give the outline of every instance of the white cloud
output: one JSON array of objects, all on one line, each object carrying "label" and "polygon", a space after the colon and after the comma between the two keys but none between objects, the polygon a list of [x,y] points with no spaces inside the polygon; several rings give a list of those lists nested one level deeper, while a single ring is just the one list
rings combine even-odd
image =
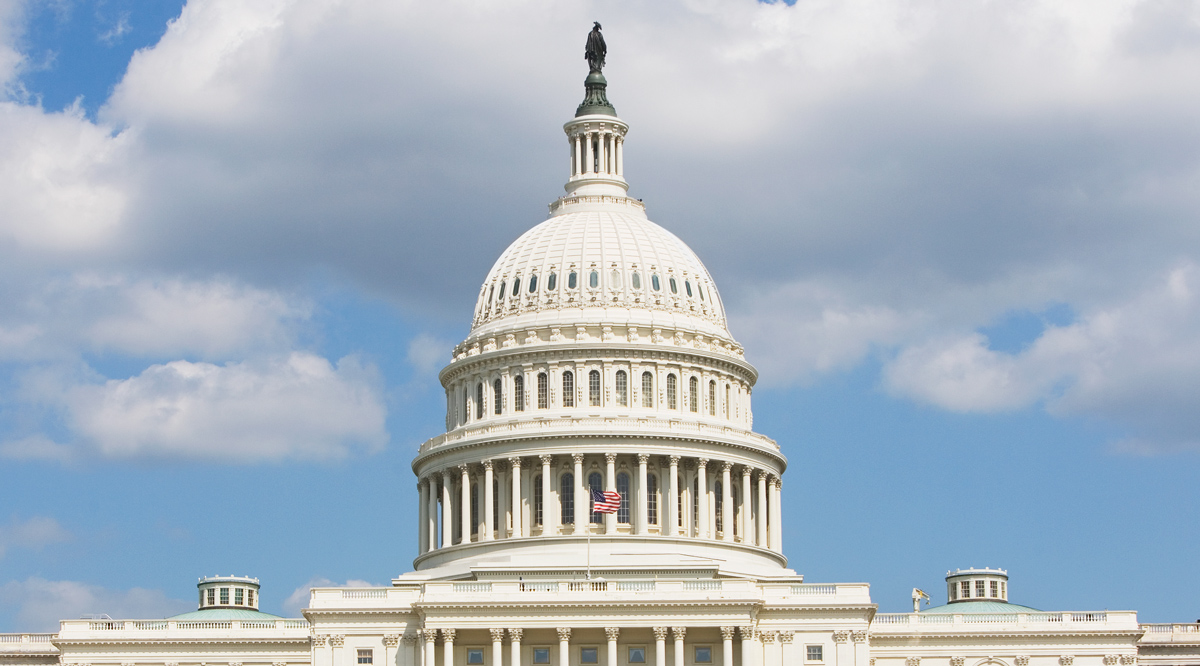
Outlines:
[{"label": "white cloud", "polygon": [[232,463],[345,457],[352,451],[375,452],[388,441],[384,423],[386,414],[374,368],[361,366],[353,357],[342,358],[334,368],[326,359],[298,351],[286,357],[219,365],[181,361],[152,366],[133,378],[65,389],[64,399],[70,425],[83,441],[90,442],[101,456],[117,458],[142,457],[201,459]]},{"label": "white cloud", "polygon": [[16,630],[28,632],[57,632],[60,619],[76,618],[86,614],[106,614],[115,618],[152,619],[162,618],[191,610],[189,602],[168,598],[162,591],[137,588],[126,590],[113,590],[77,581],[55,581],[32,577],[22,581],[10,581],[0,586],[0,602],[16,609]]},{"label": "white cloud", "polygon": [[327,578],[317,576],[312,578],[307,582],[294,590],[283,603],[282,608],[286,616],[293,617],[299,617],[302,610],[308,607],[311,595],[311,589],[315,587],[377,587],[377,585],[363,580],[351,579],[339,584]]},{"label": "white cloud", "polygon": [[449,352],[455,344],[424,333],[416,336],[409,342],[407,353],[407,360],[414,368],[417,374],[423,376],[429,376],[438,370],[449,361]]},{"label": "white cloud", "polygon": [[72,536],[54,518],[45,516],[35,516],[21,522],[15,518],[7,525],[0,525],[0,559],[4,556],[9,548],[39,549],[47,545],[68,541]]}]

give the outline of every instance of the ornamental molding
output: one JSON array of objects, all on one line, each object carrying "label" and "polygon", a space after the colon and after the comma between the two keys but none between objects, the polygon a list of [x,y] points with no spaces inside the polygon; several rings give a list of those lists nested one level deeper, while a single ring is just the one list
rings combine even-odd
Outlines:
[{"label": "ornamental molding", "polygon": [[556,630],[560,642],[566,642],[570,640],[571,632],[571,628],[567,627],[561,627]]},{"label": "ornamental molding", "polygon": [[867,640],[868,636],[866,631],[852,631],[851,634],[851,639],[856,643],[861,643]]},{"label": "ornamental molding", "polygon": [[410,646],[414,645],[417,641],[417,637],[414,633],[413,635],[405,635],[401,638],[406,646]]},{"label": "ornamental molding", "polygon": [[[849,632],[844,630],[840,630],[838,631],[834,631],[832,635],[833,639],[836,643],[843,643],[847,642]],[[915,666],[911,664],[907,666]]]},{"label": "ornamental molding", "polygon": [[965,662],[965,658],[961,656],[953,656],[950,660],[950,666],[963,666]]},{"label": "ornamental molding", "polygon": [[508,633],[511,641],[517,642],[521,641],[523,633],[523,628],[508,628]]},{"label": "ornamental molding", "polygon": [[1118,655],[1114,654],[1108,654],[1103,656],[1103,664],[1106,666],[1113,666],[1118,664],[1119,659]]},{"label": "ornamental molding", "polygon": [[505,633],[505,629],[501,628],[493,628],[489,630],[491,638],[493,643],[499,643],[503,641]]},{"label": "ornamental molding", "polygon": [[1137,656],[1132,654],[1124,654],[1120,656],[1120,664],[1123,666],[1128,666],[1137,663]]},{"label": "ornamental molding", "polygon": [[666,640],[668,632],[668,627],[653,627],[653,632],[656,640],[661,641]]},{"label": "ornamental molding", "polygon": [[794,631],[789,630],[779,632],[779,639],[781,643],[788,644],[792,644],[794,637]]},{"label": "ornamental molding", "polygon": [[921,657],[908,657],[905,661],[905,666],[920,666]]},{"label": "ornamental molding", "polygon": [[731,626],[721,626],[720,630],[723,640],[732,640],[734,636],[735,632],[735,627]]},{"label": "ornamental molding", "polygon": [[1028,666],[1030,658],[1028,655],[1019,655],[1014,658],[1014,662],[1016,666]]},{"label": "ornamental molding", "polygon": [[1059,657],[1059,662],[1060,666],[1072,666],[1074,658],[1074,655],[1064,655]]},{"label": "ornamental molding", "polygon": [[604,631],[608,641],[612,641],[614,642],[618,640],[620,633],[620,628],[616,627],[606,627]]},{"label": "ornamental molding", "polygon": [[332,647],[336,648],[343,647],[345,638],[344,635],[331,635],[329,637]]},{"label": "ornamental molding", "polygon": [[755,636],[755,628],[752,626],[742,626],[738,628],[738,630],[740,635],[743,640],[753,640]]},{"label": "ornamental molding", "polygon": [[396,647],[399,642],[399,635],[395,634],[387,634],[383,636],[382,641],[385,647]]},{"label": "ornamental molding", "polygon": [[769,644],[774,643],[777,636],[778,632],[774,630],[765,630],[759,632],[762,643]]},{"label": "ornamental molding", "polygon": [[686,627],[671,627],[671,632],[673,636],[676,640],[684,640],[686,633]]}]

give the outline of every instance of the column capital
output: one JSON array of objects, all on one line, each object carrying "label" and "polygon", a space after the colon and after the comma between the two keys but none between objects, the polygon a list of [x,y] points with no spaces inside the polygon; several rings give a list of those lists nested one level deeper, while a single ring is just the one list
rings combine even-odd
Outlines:
[{"label": "column capital", "polygon": [[481,463],[485,471],[492,471],[494,467],[494,461],[491,459],[485,459]]},{"label": "column capital", "polygon": [[722,462],[721,469],[723,473],[731,472],[733,467],[733,463],[728,461]]},{"label": "column capital", "polygon": [[776,475],[773,478],[772,482],[776,490],[781,490],[782,485],[782,481],[781,477]]},{"label": "column capital", "polygon": [[573,453],[572,456],[572,460],[574,464],[583,464],[584,454],[580,453]]},{"label": "column capital", "polygon": [[426,640],[427,630],[423,627],[418,627],[415,632],[415,635],[417,639],[422,641]]},{"label": "column capital", "polygon": [[741,465],[742,475],[745,477],[750,477],[755,469],[753,466],[743,464]]},{"label": "column capital", "polygon": [[676,455],[669,456],[670,465],[678,466],[682,456]]},{"label": "column capital", "polygon": [[834,641],[838,643],[845,643],[847,640],[849,632],[843,630],[833,632],[832,636]]},{"label": "column capital", "polygon": [[605,458],[606,464],[615,464],[616,454],[612,453],[606,453]]},{"label": "column capital", "polygon": [[851,639],[855,642],[865,642],[868,636],[866,631],[853,631],[851,634]]},{"label": "column capital", "polygon": [[508,463],[513,470],[519,470],[522,465],[522,459],[519,457],[513,457],[508,459]]},{"label": "column capital", "polygon": [[324,647],[328,638],[327,635],[313,633],[310,637],[313,647]]},{"label": "column capital", "polygon": [[653,627],[653,632],[656,640],[666,640],[668,632],[668,627]]},{"label": "column capital", "polygon": [[490,631],[491,638],[494,643],[502,642],[505,634],[505,629],[501,628],[491,628]]},{"label": "column capital", "polygon": [[638,465],[643,465],[648,464],[649,460],[650,454],[641,453],[637,454]]},{"label": "column capital", "polygon": [[455,637],[456,629],[450,628],[444,628],[440,630],[444,642],[453,644]]},{"label": "column capital", "polygon": [[779,631],[779,639],[781,643],[788,644],[792,643],[795,635],[794,631],[788,630],[784,631]]},{"label": "column capital", "polygon": [[506,631],[508,631],[509,636],[512,641],[521,641],[523,632],[523,628],[510,628]]},{"label": "column capital", "polygon": [[618,640],[620,632],[620,628],[616,627],[606,627],[605,632],[607,640],[612,641]]},{"label": "column capital", "polygon": [[553,456],[548,454],[543,454],[539,456],[539,458],[542,465],[548,465],[552,464],[553,460]]},{"label": "column capital", "polygon": [[459,464],[456,468],[459,473],[463,475],[468,475],[470,472],[470,465],[466,464]]},{"label": "column capital", "polygon": [[721,626],[720,630],[723,640],[732,640],[734,636],[735,632],[735,627],[731,626]]},{"label": "column capital", "polygon": [[330,637],[331,645],[336,648],[344,646],[344,635],[331,635]]},{"label": "column capital", "polygon": [[410,646],[415,644],[417,640],[416,635],[403,635],[402,639],[406,646]]},{"label": "column capital", "polygon": [[699,469],[705,470],[709,461],[707,458],[699,458],[695,460]]},{"label": "column capital", "polygon": [[753,626],[746,625],[748,626],[742,626],[738,628],[739,634],[743,640],[753,640],[755,636],[755,630]]},{"label": "column capital", "polygon": [[383,644],[387,647],[396,647],[399,642],[399,635],[393,634],[388,634],[383,636],[382,640]]},{"label": "column capital", "polygon": [[773,630],[768,630],[764,631],[759,631],[760,637],[763,643],[774,643],[777,636],[778,632]]},{"label": "column capital", "polygon": [[557,634],[560,641],[561,642],[569,641],[571,636],[572,630],[568,627],[558,627],[557,630]]},{"label": "column capital", "polygon": [[445,483],[448,483],[452,480],[454,471],[452,468],[447,468],[442,470],[441,474]]},{"label": "column capital", "polygon": [[683,640],[685,637],[687,631],[686,627],[671,627],[671,631],[673,636],[676,640]]}]

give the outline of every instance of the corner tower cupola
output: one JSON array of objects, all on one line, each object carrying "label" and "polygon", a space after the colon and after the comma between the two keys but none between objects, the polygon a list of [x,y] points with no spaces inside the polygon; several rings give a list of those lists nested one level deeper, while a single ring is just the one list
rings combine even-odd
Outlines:
[{"label": "corner tower cupola", "polygon": [[1007,588],[1008,576],[1006,570],[985,568],[971,568],[949,571],[946,576],[948,603],[953,604],[963,602],[987,600],[1007,603],[1008,599]]},{"label": "corner tower cupola", "polygon": [[214,576],[200,578],[197,586],[199,590],[199,610],[216,609],[238,609],[257,610],[259,601],[259,579],[239,576]]},{"label": "corner tower cupola", "polygon": [[615,109],[608,100],[606,94],[607,83],[602,71],[605,61],[606,47],[599,22],[595,24],[588,37],[585,54],[590,70],[585,82],[585,98],[578,107],[574,118],[563,126],[569,140],[571,155],[570,176],[565,186],[568,197],[598,195],[625,197],[629,188],[623,176],[623,142],[629,126],[617,117]]}]

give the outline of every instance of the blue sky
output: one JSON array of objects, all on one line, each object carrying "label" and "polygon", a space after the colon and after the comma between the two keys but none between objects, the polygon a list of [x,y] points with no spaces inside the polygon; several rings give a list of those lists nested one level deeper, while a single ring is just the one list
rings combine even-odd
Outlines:
[{"label": "blue sky", "polygon": [[509,241],[543,218],[566,176],[561,127],[581,95],[583,35],[599,19],[608,35],[610,97],[632,129],[625,161],[633,195],[646,199],[650,216],[692,245],[720,284],[734,333],[763,374],[754,396],[756,429],[778,440],[789,458],[785,547],[792,567],[812,581],[867,581],[882,611],[905,611],[914,585],[943,600],[941,577],[951,567],[1007,567],[1014,601],[1045,609],[1138,609],[1143,622],[1196,620],[1200,447],[1200,138],[1193,121],[1200,98],[1200,11],[1191,2],[874,3],[481,3],[23,1],[0,4],[0,577],[0,631],[53,630],[55,619],[87,613],[151,617],[190,609],[196,576],[224,573],[260,576],[265,611],[294,613],[310,584],[383,584],[411,566],[416,482],[407,466],[419,443],[440,431],[444,401],[435,374],[466,331],[478,282]]}]

